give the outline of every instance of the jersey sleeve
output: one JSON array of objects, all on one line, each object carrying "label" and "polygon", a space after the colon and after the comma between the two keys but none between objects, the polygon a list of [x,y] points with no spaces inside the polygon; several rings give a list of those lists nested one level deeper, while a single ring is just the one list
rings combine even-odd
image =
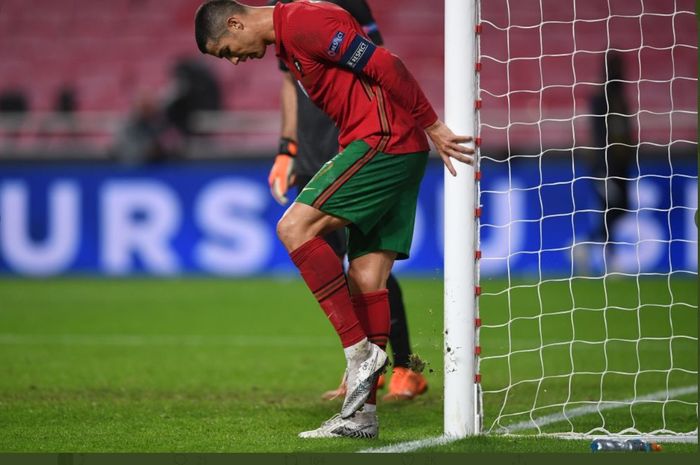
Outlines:
[{"label": "jersey sleeve", "polygon": [[361,71],[365,75],[377,82],[388,92],[393,99],[410,112],[421,128],[425,129],[437,121],[438,117],[436,113],[418,83],[399,57],[391,53],[386,48],[378,47],[366,62]]},{"label": "jersey sleeve", "polygon": [[333,4],[333,8],[319,8],[311,11],[302,17],[297,17],[288,36],[293,42],[295,47],[303,51],[315,60],[323,63],[341,66],[357,72],[361,71],[377,47],[363,32],[357,21],[346,11],[339,6]]},{"label": "jersey sleeve", "polygon": [[[338,8],[331,11],[325,11],[307,18],[308,24],[299,26],[298,37],[305,36],[305,40],[298,44],[314,59],[346,68],[357,74],[364,75],[381,85],[398,104],[410,111],[417,123],[424,129],[437,121],[437,115],[415,79],[398,57],[382,47],[378,47],[362,33],[357,22],[344,10]],[[301,34],[301,28],[305,29],[305,34]]]}]

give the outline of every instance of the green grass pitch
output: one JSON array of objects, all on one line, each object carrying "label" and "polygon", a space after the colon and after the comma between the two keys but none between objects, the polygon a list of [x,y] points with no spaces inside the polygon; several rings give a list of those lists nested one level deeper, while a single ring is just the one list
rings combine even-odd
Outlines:
[{"label": "green grass pitch", "polygon": [[[103,280],[74,278],[41,280],[0,279],[0,451],[89,452],[350,452],[436,436],[442,433],[442,281],[438,279],[402,279],[414,350],[428,362],[429,393],[409,403],[380,404],[381,431],[379,440],[299,440],[297,432],[315,427],[338,410],[340,402],[322,402],[319,393],[338,384],[344,362],[337,338],[305,287],[298,280],[148,279]],[[649,371],[668,363],[668,346],[620,343],[619,356],[601,360],[602,340],[645,336],[669,331],[697,338],[697,309],[687,310],[660,299],[669,293],[667,280],[647,280],[640,297],[635,281],[609,287],[607,304],[599,283],[580,281],[572,292],[567,284],[515,289],[510,294],[523,318],[510,324],[510,336],[497,328],[482,331],[483,356],[497,356],[482,365],[485,389],[496,389],[510,381],[526,380],[509,394],[499,425],[522,421],[517,412],[570,398],[571,402],[597,399],[602,388],[607,398],[627,399],[633,394],[628,375],[612,376],[601,389],[599,377],[579,380],[584,393],[558,381],[534,391],[529,377],[539,378],[543,359],[546,374],[566,373],[573,361],[582,370],[637,368],[634,356],[639,350]],[[588,441],[485,436],[423,450],[433,452],[588,452]],[[497,325],[507,320],[510,305],[500,294],[482,298],[483,324]],[[697,340],[673,339],[674,364],[697,371]],[[697,306],[697,281],[681,280],[673,283],[674,300]],[[556,308],[576,307],[576,339],[594,341],[561,348],[556,342],[570,337],[571,319],[559,317]],[[665,412],[678,429],[698,423],[694,407]],[[493,425],[501,404],[497,394],[486,396],[486,427]],[[607,410],[606,425],[629,422],[629,408]],[[639,315],[613,310],[641,297],[644,309]],[[697,382],[697,377],[674,374],[668,378],[670,388]],[[659,410],[633,412],[640,427],[660,416]],[[666,451],[696,452],[697,444],[667,444]],[[485,293],[497,293],[506,283],[496,280],[482,282]],[[579,416],[577,427],[601,422],[599,415]],[[533,318],[543,298],[547,301],[547,316]],[[604,320],[592,309],[604,305],[612,306]],[[521,351],[509,361],[496,357],[510,350]],[[540,342],[552,345],[546,351],[527,351]],[[651,376],[637,386],[655,385]],[[543,341],[534,331],[541,322]],[[685,397],[696,403],[697,393]]]}]

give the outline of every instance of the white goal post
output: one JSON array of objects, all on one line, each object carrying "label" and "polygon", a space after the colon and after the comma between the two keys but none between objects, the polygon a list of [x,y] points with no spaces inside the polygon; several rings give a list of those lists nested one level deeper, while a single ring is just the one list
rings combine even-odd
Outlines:
[{"label": "white goal post", "polygon": [[445,0],[445,122],[455,133],[475,136],[475,166],[456,164],[457,177],[444,170],[444,434],[455,439],[478,434],[547,435],[564,438],[592,438],[611,435],[645,437],[660,441],[697,441],[698,309],[697,212],[697,21],[692,0]]},{"label": "white goal post", "polygon": [[[475,167],[455,162],[456,178],[444,169],[445,246],[444,329],[444,431],[447,436],[462,437],[478,433],[475,370],[475,297],[476,268],[473,258],[475,254],[476,227],[474,222],[476,199]],[[476,92],[475,69],[476,56],[475,27],[476,15],[475,10],[476,0],[445,0],[445,122],[455,133],[465,135],[477,135],[474,104]]]}]

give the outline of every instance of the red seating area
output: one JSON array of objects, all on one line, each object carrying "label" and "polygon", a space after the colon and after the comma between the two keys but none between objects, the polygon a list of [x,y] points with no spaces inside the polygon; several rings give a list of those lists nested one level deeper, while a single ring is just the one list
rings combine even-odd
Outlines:
[{"label": "red seating area", "polygon": [[[600,90],[600,83],[604,81],[605,49],[616,49],[622,54],[625,65],[626,90],[632,113],[638,112],[639,140],[667,144],[671,136],[692,141],[697,139],[696,115],[679,113],[669,116],[669,111],[697,112],[697,30],[693,1],[670,2],[663,0],[541,0],[491,0],[482,4],[483,32],[481,36],[482,68],[481,84],[483,101],[482,122],[492,126],[506,127],[511,144],[538,147],[542,135],[544,147],[571,147],[574,137],[576,145],[585,145],[590,139],[589,129],[590,97]],[[488,128],[483,129],[485,142],[498,138],[497,145],[504,145],[505,131]],[[568,121],[537,123],[543,119],[564,119]],[[576,118],[572,129],[570,118]]]},{"label": "red seating area", "polygon": [[[624,49],[629,79],[643,82],[628,87],[633,103],[639,100],[640,108],[653,111],[697,110],[697,29],[695,15],[673,11],[694,11],[693,0],[644,0],[644,13],[653,13],[639,22],[640,0],[615,0],[611,18],[606,20],[610,0],[482,0],[483,31],[482,35],[484,107],[482,120],[495,126],[508,124],[506,92],[510,92],[511,116],[528,122],[550,115],[569,115],[585,113],[587,98],[601,80],[602,52],[608,46]],[[169,71],[178,57],[200,56],[193,39],[192,15],[200,0],[2,0],[0,6],[0,91],[19,87],[29,94],[31,110],[52,110],[57,90],[66,83],[77,87],[79,110],[128,112],[135,98],[145,93],[162,98],[168,91]],[[443,67],[443,2],[439,0],[369,0],[388,46],[404,59],[438,109],[442,109]],[[279,78],[272,47],[263,60],[236,67],[209,57],[200,57],[221,79],[227,110],[269,110],[277,107]],[[695,125],[683,120],[675,126],[684,125],[682,137],[696,139]],[[543,86],[564,85],[570,88],[547,88],[541,96],[517,91],[539,89]],[[662,82],[678,76],[686,78],[671,84]],[[509,55],[510,64],[498,63]],[[675,46],[672,56],[664,48]],[[531,27],[545,20],[544,27]],[[260,6],[264,0],[249,1]]]},{"label": "red seating area", "polygon": [[25,89],[30,94],[30,107],[35,110],[48,110],[52,108],[54,96],[59,87],[67,83],[77,87],[79,109],[89,111],[127,111],[138,93],[162,93],[168,81],[169,68],[179,56],[195,54],[191,22],[192,10],[199,2],[186,0],[170,0],[166,2],[150,0],[118,0],[102,1],[78,0],[9,0],[3,2],[0,11],[0,53],[3,58],[0,68],[1,88],[18,87]]}]

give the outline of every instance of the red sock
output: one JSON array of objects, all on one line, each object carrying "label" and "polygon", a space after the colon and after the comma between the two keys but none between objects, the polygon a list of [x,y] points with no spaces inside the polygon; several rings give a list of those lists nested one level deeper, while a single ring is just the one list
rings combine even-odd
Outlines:
[{"label": "red sock", "polygon": [[[357,317],[369,340],[385,350],[389,336],[391,323],[390,318],[390,310],[388,294],[388,290],[384,289],[378,291],[362,294],[352,296],[352,301]],[[376,400],[377,382],[375,382],[372,393],[366,402],[375,406]]]},{"label": "red sock", "polygon": [[299,268],[302,277],[328,317],[340,338],[344,348],[348,347],[359,342],[366,337],[364,332],[355,314],[349,292],[345,275],[339,258],[325,240],[319,237],[315,237],[291,252],[290,256],[295,265]]}]

